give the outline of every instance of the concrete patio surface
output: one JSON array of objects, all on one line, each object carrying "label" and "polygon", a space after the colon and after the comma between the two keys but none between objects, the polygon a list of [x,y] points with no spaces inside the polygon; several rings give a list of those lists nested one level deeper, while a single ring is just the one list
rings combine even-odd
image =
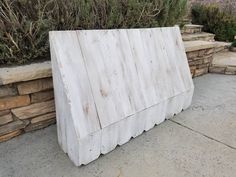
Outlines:
[{"label": "concrete patio surface", "polygon": [[57,143],[56,125],[47,128],[20,136],[4,143],[0,143],[0,177],[236,177],[236,76],[211,74],[194,79],[195,87],[195,92],[192,105],[189,109],[136,138],[121,147],[117,147],[114,151],[85,166],[79,167],[75,167],[65,154],[61,150]]}]

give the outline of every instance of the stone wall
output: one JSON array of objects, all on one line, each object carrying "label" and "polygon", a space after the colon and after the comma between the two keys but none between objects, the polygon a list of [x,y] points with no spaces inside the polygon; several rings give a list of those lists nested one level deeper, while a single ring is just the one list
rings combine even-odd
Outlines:
[{"label": "stone wall", "polygon": [[218,54],[214,56],[214,62],[213,60],[211,67],[210,65],[209,72],[211,73],[215,73],[229,75],[236,75],[236,52],[222,52],[220,53],[216,53]]},{"label": "stone wall", "polygon": [[[46,127],[56,122],[52,77],[51,68],[51,64],[48,60],[48,62],[8,68],[1,68],[0,71],[0,142],[6,141],[21,134]],[[197,42],[196,40],[191,42],[185,42],[186,51],[191,71],[193,77],[195,77],[208,73],[208,69],[213,56],[214,49],[212,43],[203,41]]]},{"label": "stone wall", "polygon": [[185,44],[186,52],[190,69],[192,76],[193,77],[197,77],[205,74],[209,72],[209,68],[212,62],[214,53],[215,51],[215,44],[211,42],[201,41],[192,41],[188,42],[183,43]]},{"label": "stone wall", "polygon": [[51,76],[51,69],[50,62],[45,62],[45,63],[29,65],[31,67],[23,67],[23,66],[11,68],[1,68],[0,73],[0,142],[5,141],[11,138],[19,135],[23,133],[43,128],[52,124],[56,123],[55,116],[54,96],[53,91],[53,84]]},{"label": "stone wall", "polygon": [[203,75],[207,73],[208,73],[210,64],[211,63],[213,59],[213,55],[214,49],[204,49],[202,50],[190,52],[187,53],[187,56],[191,72],[192,76],[195,77]]}]

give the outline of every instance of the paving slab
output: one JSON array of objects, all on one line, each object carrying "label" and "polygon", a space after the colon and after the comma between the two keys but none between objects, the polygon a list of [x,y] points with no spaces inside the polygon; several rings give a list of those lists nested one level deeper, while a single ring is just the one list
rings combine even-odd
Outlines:
[{"label": "paving slab", "polygon": [[204,176],[211,177],[234,176],[236,168],[236,154],[234,150],[220,143],[216,142],[170,121],[166,122],[150,131],[131,141],[125,145],[117,148],[112,152],[85,166],[79,167],[75,167],[66,155],[60,149],[57,143],[56,132],[55,126],[34,133],[30,133],[3,144],[1,144],[0,149],[1,160],[0,165],[0,176],[3,177],[9,176],[14,177],[99,177],[178,177],[199,177]]},{"label": "paving slab", "polygon": [[173,121],[177,122],[194,130],[223,143],[236,149],[236,86],[236,76],[217,75],[209,74],[204,76],[194,79],[195,85],[195,93],[191,107],[185,111],[173,118]]},{"label": "paving slab", "polygon": [[216,53],[221,52],[225,52],[229,51],[229,49],[231,45],[231,43],[230,42],[226,42],[217,41],[213,42],[215,43],[215,51]]},{"label": "paving slab", "polygon": [[[235,176],[236,167],[235,132],[235,106],[236,76],[214,75],[212,74],[201,77],[195,79],[195,93],[192,107],[179,115],[172,120],[167,121],[127,143],[121,147],[117,147],[114,151],[85,166],[79,167],[75,167],[66,155],[61,150],[57,142],[56,125],[41,130],[23,135],[6,142],[0,144],[0,177],[86,177],[186,177],[231,177]],[[222,136],[218,136],[223,132],[229,132]],[[216,115],[221,114],[221,119]],[[209,130],[203,130],[202,126]],[[204,126],[205,122],[208,126]]]},{"label": "paving slab", "polygon": [[236,68],[236,52],[222,52],[215,54],[215,55],[213,59],[212,63],[213,67],[214,65],[217,66],[235,66]]}]

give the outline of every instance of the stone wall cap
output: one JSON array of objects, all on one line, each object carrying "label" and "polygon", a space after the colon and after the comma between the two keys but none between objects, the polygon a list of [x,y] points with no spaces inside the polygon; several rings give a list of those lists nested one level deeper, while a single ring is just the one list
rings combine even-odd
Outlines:
[{"label": "stone wall cap", "polygon": [[190,41],[201,40],[205,38],[207,39],[204,41],[208,41],[207,38],[211,38],[208,40],[214,40],[215,34],[203,32],[199,33],[188,34],[184,34],[182,35],[182,39],[185,41]]},{"label": "stone wall cap", "polygon": [[213,48],[215,47],[215,43],[214,42],[202,41],[199,40],[195,41],[185,41],[184,44],[186,52],[190,52],[195,51],[206,49]]},{"label": "stone wall cap", "polygon": [[203,28],[203,25],[189,24],[184,25],[185,28]]},{"label": "stone wall cap", "polygon": [[29,64],[28,65],[9,67],[4,67],[0,69],[0,85],[4,85],[17,82],[33,80],[41,78],[51,77],[52,76],[51,63],[50,61],[45,61],[45,62]]}]

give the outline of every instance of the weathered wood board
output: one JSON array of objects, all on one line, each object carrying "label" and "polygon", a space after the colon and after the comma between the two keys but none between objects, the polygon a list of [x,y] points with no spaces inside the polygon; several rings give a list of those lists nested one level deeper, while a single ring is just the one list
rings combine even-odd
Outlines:
[{"label": "weathered wood board", "polygon": [[107,30],[56,31],[50,32],[50,45],[53,73],[53,79],[55,92],[58,138],[59,143],[64,151],[77,166],[88,163],[98,158],[100,154],[104,154],[109,152],[114,149],[117,145],[121,145],[129,141],[131,137],[135,137],[148,130],[158,124],[187,108],[191,103],[194,88],[179,28],[177,27],[169,27],[167,28],[133,29]]}]

